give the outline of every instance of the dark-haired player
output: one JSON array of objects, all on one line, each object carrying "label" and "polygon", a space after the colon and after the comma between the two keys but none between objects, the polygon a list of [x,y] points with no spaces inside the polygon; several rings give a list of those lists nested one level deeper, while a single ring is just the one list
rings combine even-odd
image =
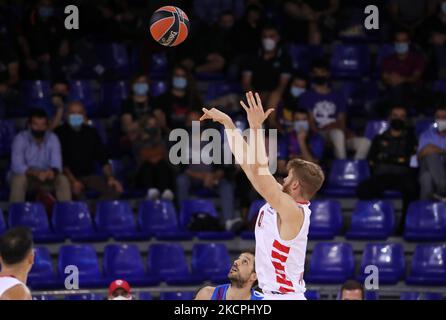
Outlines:
[{"label": "dark-haired player", "polygon": [[0,238],[0,261],[1,265],[0,280],[0,300],[32,300],[30,291],[26,285],[28,274],[31,269],[34,262],[34,258],[33,241],[31,231],[25,227],[17,227],[9,230]]},{"label": "dark-haired player", "polygon": [[263,295],[252,288],[257,282],[257,276],[255,270],[255,257],[253,253],[249,252],[243,252],[233,264],[228,275],[230,283],[214,287],[208,286],[199,290],[194,300],[263,300]]}]

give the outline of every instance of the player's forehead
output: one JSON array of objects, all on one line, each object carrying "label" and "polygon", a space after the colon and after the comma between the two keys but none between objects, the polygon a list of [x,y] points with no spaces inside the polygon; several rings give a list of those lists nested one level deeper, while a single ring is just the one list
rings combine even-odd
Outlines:
[{"label": "player's forehead", "polygon": [[248,260],[250,263],[254,261],[254,255],[250,253],[246,252],[248,253],[243,253],[237,258],[241,260],[244,259]]}]

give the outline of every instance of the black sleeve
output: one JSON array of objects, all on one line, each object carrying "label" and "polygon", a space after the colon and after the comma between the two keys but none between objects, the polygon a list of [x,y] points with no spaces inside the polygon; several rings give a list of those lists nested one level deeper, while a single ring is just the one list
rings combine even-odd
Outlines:
[{"label": "black sleeve", "polygon": [[130,99],[129,99],[122,101],[121,112],[121,116],[125,114],[129,114],[133,116],[134,112],[134,109],[133,104],[132,104]]},{"label": "black sleeve", "polygon": [[381,139],[381,135],[377,135],[373,140],[369,151],[367,159],[370,165],[372,163],[376,164],[378,152],[379,152],[379,147]]},{"label": "black sleeve", "polygon": [[90,134],[91,138],[91,145],[93,150],[91,150],[95,156],[95,160],[102,166],[103,166],[108,163],[108,159],[107,154],[105,150],[105,147],[102,142],[96,129],[95,128],[91,128]]},{"label": "black sleeve", "polygon": [[65,135],[64,133],[63,126],[59,126],[58,128],[54,130],[54,132],[57,136],[59,139],[61,148],[62,160],[62,166],[67,166],[66,159],[68,159],[68,155],[67,152]]}]

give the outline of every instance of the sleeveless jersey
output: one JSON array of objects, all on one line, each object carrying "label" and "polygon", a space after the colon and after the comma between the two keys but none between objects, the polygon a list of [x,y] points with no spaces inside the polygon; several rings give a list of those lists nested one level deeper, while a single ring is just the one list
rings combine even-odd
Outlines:
[{"label": "sleeveless jersey", "polygon": [[261,208],[257,218],[255,229],[256,250],[255,257],[256,271],[260,287],[265,295],[289,295],[302,296],[305,291],[305,283],[303,278],[307,243],[307,237],[309,229],[311,211],[309,207],[310,203],[296,203],[304,211],[304,220],[300,232],[294,239],[287,241],[281,239],[280,236],[277,223],[277,212],[267,203]]},{"label": "sleeveless jersey", "polygon": [[[227,291],[230,286],[230,284],[225,284],[223,285],[217,286],[214,290],[211,300],[226,300],[226,297]],[[251,290],[251,299],[249,300],[263,300],[263,295],[260,293],[252,289]]]},{"label": "sleeveless jersey", "polygon": [[23,286],[28,290],[27,286],[19,280],[12,276],[0,276],[0,298],[6,291],[19,284]]}]

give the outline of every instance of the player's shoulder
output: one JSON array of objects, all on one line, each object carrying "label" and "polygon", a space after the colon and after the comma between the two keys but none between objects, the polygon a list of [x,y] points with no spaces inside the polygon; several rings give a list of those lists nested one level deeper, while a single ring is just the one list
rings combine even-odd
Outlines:
[{"label": "player's shoulder", "polygon": [[27,287],[20,283],[18,283],[4,292],[2,296],[1,295],[0,300],[32,300],[32,298],[29,290]]},{"label": "player's shoulder", "polygon": [[198,290],[197,294],[196,295],[195,300],[210,300],[213,294],[216,287],[209,286],[205,286]]}]

